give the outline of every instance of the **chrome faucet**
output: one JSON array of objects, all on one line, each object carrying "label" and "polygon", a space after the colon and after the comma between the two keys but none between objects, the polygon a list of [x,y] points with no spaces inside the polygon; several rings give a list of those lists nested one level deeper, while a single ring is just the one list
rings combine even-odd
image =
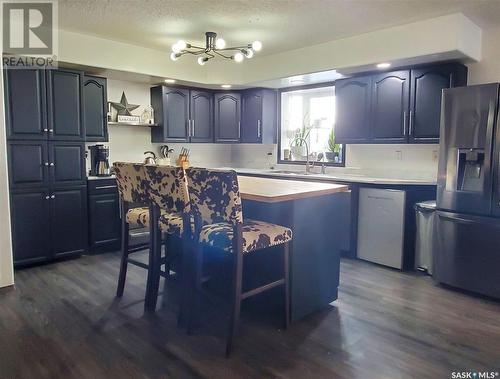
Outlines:
[{"label": "chrome faucet", "polygon": [[310,173],[311,167],[309,157],[309,146],[306,139],[302,137],[296,137],[295,142],[299,141],[304,143],[306,148],[306,161],[305,172],[306,174]]}]

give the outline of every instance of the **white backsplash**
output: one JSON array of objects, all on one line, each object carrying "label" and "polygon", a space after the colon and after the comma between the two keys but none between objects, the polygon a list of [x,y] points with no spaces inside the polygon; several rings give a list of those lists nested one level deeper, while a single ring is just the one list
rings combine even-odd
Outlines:
[{"label": "white backsplash", "polygon": [[[346,155],[346,167],[342,168],[336,167],[327,167],[327,173],[341,172],[350,173],[362,173],[370,176],[383,177],[426,179],[435,179],[437,174],[437,156],[439,149],[439,145],[409,145],[405,144],[397,145],[374,145],[348,145]],[[263,168],[268,169],[272,166],[282,168],[300,170],[304,166],[276,164],[276,145],[238,144],[240,145],[232,145],[231,156],[231,166],[239,168]],[[267,152],[273,152],[273,157],[269,159]]]}]

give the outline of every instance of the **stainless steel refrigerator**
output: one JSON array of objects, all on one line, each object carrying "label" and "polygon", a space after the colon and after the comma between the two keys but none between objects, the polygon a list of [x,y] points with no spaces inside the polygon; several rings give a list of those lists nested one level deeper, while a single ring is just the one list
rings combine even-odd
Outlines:
[{"label": "stainless steel refrigerator", "polygon": [[498,123],[499,83],[489,84],[448,89],[443,90],[440,138],[440,155],[437,194],[436,241],[434,253],[434,278],[439,282],[455,287],[500,299],[500,167],[499,163],[500,147],[500,127]]}]

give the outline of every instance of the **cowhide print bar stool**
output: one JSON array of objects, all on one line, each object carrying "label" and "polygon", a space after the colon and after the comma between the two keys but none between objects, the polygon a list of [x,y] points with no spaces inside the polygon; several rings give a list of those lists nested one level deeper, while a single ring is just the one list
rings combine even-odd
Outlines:
[{"label": "cowhide print bar stool", "polygon": [[[226,344],[226,357],[230,354],[239,319],[242,300],[279,286],[284,288],[284,303],[285,329],[290,323],[289,262],[289,243],[292,239],[292,230],[283,226],[250,219],[244,219],[236,171],[229,171],[195,168],[190,168],[186,170],[190,203],[190,212],[194,221],[194,233],[193,238],[198,241],[197,246],[194,250],[195,260],[194,267],[195,289],[193,299],[200,294],[203,262],[203,247],[207,245],[231,255],[233,260],[233,274],[231,319]],[[282,244],[283,260],[283,275],[279,280],[242,292],[242,279],[245,256],[253,252],[271,247]],[[194,313],[193,306],[197,302],[193,300],[188,317],[188,332],[192,326]]]},{"label": "cowhide print bar stool", "polygon": [[[145,165],[139,164],[120,162],[116,162],[113,164],[116,175],[118,189],[120,197],[122,221],[121,219],[122,231],[122,253],[117,290],[117,298],[123,295],[126,278],[128,263],[148,270],[145,300],[145,310],[150,309],[149,298],[153,276],[150,269],[153,265],[153,261],[154,257],[152,253],[153,234],[150,223],[150,202],[148,193],[149,189],[149,183],[147,179]],[[143,244],[131,246],[129,243],[129,233],[130,229],[136,227],[148,227],[150,231],[148,244]],[[143,249],[149,249],[148,265],[130,257],[132,253],[145,250]],[[147,205],[133,208],[131,207],[138,204]]]},{"label": "cowhide print bar stool", "polygon": [[[170,277],[170,265],[173,259],[181,255],[183,266],[186,265],[182,248],[183,244],[184,232],[189,229],[189,201],[186,176],[182,167],[146,165],[146,176],[148,183],[148,194],[151,205],[152,245],[153,250],[152,269],[152,275],[148,304],[149,310],[155,311],[159,287],[160,276]],[[170,251],[171,244],[168,242],[173,238],[177,239],[181,247],[180,251]],[[162,236],[165,236],[165,256],[163,261],[161,257]],[[165,272],[161,271],[161,266],[164,262],[166,267]]]}]

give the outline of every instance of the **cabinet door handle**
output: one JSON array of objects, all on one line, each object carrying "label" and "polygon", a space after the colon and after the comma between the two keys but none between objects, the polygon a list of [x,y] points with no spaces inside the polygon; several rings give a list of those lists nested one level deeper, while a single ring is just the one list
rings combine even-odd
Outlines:
[{"label": "cabinet door handle", "polygon": [[410,110],[409,115],[409,135],[413,135],[413,110]]},{"label": "cabinet door handle", "polygon": [[191,136],[194,137],[195,135],[195,121],[196,120],[192,119],[192,132]]},{"label": "cabinet door handle", "polygon": [[44,128],[43,131],[43,132],[47,133],[48,132],[48,128]]},{"label": "cabinet door handle", "polygon": [[242,138],[241,137],[241,121],[238,121],[238,139]]},{"label": "cabinet door handle", "polygon": [[44,165],[45,166],[49,166],[49,162],[45,162]]},{"label": "cabinet door handle", "polygon": [[46,200],[49,200],[50,198],[49,194],[48,196],[47,194],[45,197]]},{"label": "cabinet door handle", "polygon": [[257,123],[258,128],[257,130],[258,138],[261,138],[261,120],[258,120]]},{"label": "cabinet door handle", "polygon": [[106,185],[104,186],[96,186],[95,188],[96,190],[101,189],[106,189],[117,188],[117,186],[115,185]]},{"label": "cabinet door handle", "polygon": [[191,137],[191,119],[188,119],[188,137]]},{"label": "cabinet door handle", "polygon": [[47,130],[50,132],[48,133],[52,133],[55,131],[52,129]]},{"label": "cabinet door handle", "polygon": [[403,113],[403,135],[406,136],[407,134],[407,113],[405,110]]},{"label": "cabinet door handle", "polygon": [[51,166],[52,166],[52,167],[56,165],[54,164],[56,163],[52,162],[48,165]]},{"label": "cabinet door handle", "polygon": [[51,199],[55,199],[56,196],[54,194],[50,196]]}]

